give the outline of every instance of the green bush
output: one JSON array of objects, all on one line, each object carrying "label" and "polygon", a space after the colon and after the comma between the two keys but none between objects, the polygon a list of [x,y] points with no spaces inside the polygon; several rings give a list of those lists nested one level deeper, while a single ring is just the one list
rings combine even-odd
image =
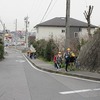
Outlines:
[{"label": "green bush", "polygon": [[49,41],[47,43],[45,52],[45,56],[47,61],[52,61],[54,56],[54,54],[58,52],[56,45],[53,39],[49,39]]},{"label": "green bush", "polygon": [[3,44],[0,44],[0,60],[4,58],[4,48]]},{"label": "green bush", "polygon": [[53,57],[56,51],[57,52],[58,52],[57,47],[53,40],[54,39],[50,39],[47,41],[43,39],[36,41],[33,43],[33,46],[36,50],[37,56],[41,57],[46,60],[48,61],[52,61]]},{"label": "green bush", "polygon": [[41,57],[45,58],[45,50],[47,42],[43,39],[36,41],[33,43],[33,46],[36,50],[37,55]]}]

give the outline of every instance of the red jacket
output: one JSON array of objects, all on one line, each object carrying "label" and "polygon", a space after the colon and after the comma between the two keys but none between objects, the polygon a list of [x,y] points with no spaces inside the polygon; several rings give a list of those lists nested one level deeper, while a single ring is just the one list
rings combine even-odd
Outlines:
[{"label": "red jacket", "polygon": [[55,54],[53,60],[55,64],[57,62],[57,58]]}]

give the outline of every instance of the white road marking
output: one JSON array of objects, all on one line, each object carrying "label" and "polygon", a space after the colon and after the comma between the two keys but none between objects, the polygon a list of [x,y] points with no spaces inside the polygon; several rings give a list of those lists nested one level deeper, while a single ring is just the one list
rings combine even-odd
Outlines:
[{"label": "white road marking", "polygon": [[23,55],[26,60],[31,66],[32,67],[36,70],[46,73],[50,73],[48,72],[46,72],[35,67],[27,58]]},{"label": "white road marking", "polygon": [[82,78],[71,76],[62,75],[60,76],[71,78],[75,79],[80,80],[91,82],[96,83],[100,83],[100,81],[91,80]]},{"label": "white road marking", "polygon": [[59,92],[59,93],[64,95],[71,94],[80,93],[87,92],[100,91],[100,88],[96,89],[90,89],[78,90],[71,91]]},{"label": "white road marking", "polygon": [[[70,76],[63,75],[54,73],[47,72],[39,69],[34,66],[27,58],[23,55],[27,61],[34,69],[44,73],[51,74],[53,74],[66,77],[70,77],[70,78],[82,80],[91,82],[100,83],[100,81],[95,81],[86,79],[78,78]],[[69,94],[80,93],[87,92],[100,91],[100,88],[95,88],[97,89],[91,89],[77,90],[71,91],[59,92],[59,93],[63,95],[64,94]]]},{"label": "white road marking", "polygon": [[16,60],[16,62],[20,62],[21,63],[25,62],[25,60]]},{"label": "white road marking", "polygon": [[64,75],[55,73],[51,73],[46,71],[41,70],[35,67],[24,55],[23,53],[24,58],[27,60],[27,61],[34,69],[44,73],[52,74],[65,77],[69,78],[73,78],[74,79],[86,81],[96,83],[100,83],[100,81],[98,81],[86,79],[76,77]]}]

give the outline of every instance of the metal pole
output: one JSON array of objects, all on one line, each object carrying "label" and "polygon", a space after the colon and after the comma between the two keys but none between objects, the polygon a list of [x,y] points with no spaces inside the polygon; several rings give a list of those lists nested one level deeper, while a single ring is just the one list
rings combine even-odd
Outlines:
[{"label": "metal pole", "polygon": [[15,23],[16,27],[15,25],[15,30],[17,33],[17,18],[16,20],[16,25]]},{"label": "metal pole", "polygon": [[28,21],[28,16],[24,18],[26,26],[25,38],[26,48],[28,48],[28,28],[27,30],[29,22]]},{"label": "metal pole", "polygon": [[15,40],[16,44],[15,45],[17,49],[17,20],[16,18],[15,28],[15,32],[16,32],[15,36]]},{"label": "metal pole", "polygon": [[66,26],[65,39],[65,51],[66,49],[66,48],[70,48],[70,22],[69,24],[70,16],[70,0],[67,0],[66,3],[66,24],[65,22]]}]

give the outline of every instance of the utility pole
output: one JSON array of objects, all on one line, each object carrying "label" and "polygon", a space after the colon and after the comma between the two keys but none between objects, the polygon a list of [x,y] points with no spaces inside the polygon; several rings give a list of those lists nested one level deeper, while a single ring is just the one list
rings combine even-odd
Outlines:
[{"label": "utility pole", "polygon": [[66,27],[65,38],[65,51],[66,49],[66,48],[70,48],[70,22],[69,24],[70,16],[70,0],[66,0],[66,22],[65,23]]},{"label": "utility pole", "polygon": [[15,42],[16,44],[15,45],[17,49],[17,20],[16,18],[15,27]]},{"label": "utility pole", "polygon": [[17,33],[17,20],[16,18],[15,26],[15,30]]},{"label": "utility pole", "polygon": [[29,17],[28,16],[24,18],[26,31],[25,32],[25,40],[26,48],[28,48],[28,28],[29,20],[28,22]]}]

